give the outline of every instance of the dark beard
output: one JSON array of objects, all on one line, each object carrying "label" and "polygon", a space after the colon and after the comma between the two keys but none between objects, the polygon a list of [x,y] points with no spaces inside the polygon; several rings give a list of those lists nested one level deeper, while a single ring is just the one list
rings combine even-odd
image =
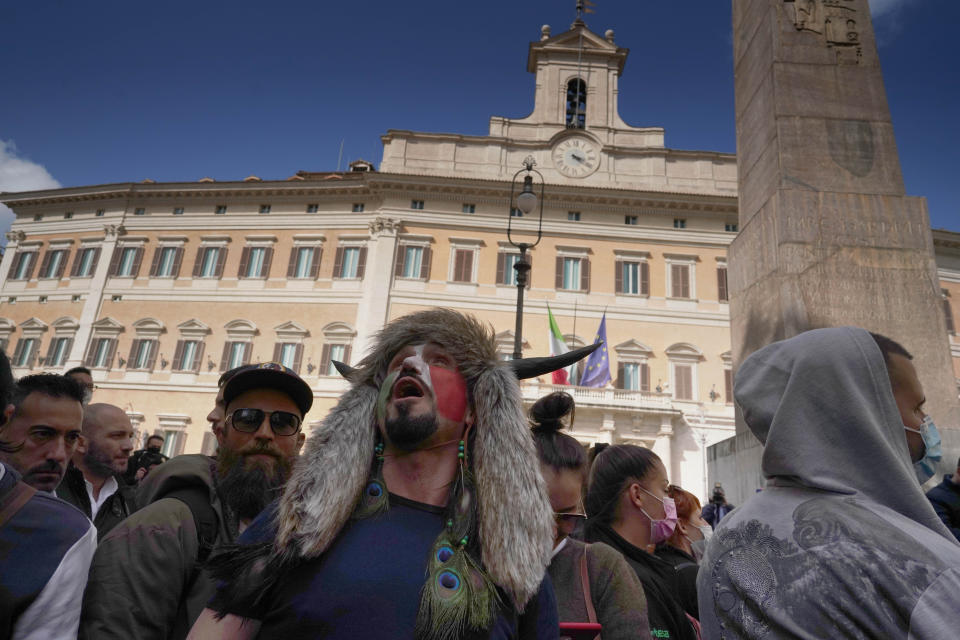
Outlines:
[{"label": "dark beard", "polygon": [[89,472],[100,478],[109,478],[117,473],[112,465],[110,456],[105,454],[95,443],[91,438],[88,442],[88,448],[86,452],[83,456],[83,462]]},{"label": "dark beard", "polygon": [[[221,499],[241,520],[250,520],[254,518],[279,495],[288,477],[292,464],[288,459],[278,456],[272,470],[268,470],[259,464],[246,465],[246,457],[240,453],[223,447],[219,450],[217,463],[219,480],[218,489]],[[258,449],[253,449],[244,453],[255,453]]]},{"label": "dark beard", "polygon": [[388,419],[384,425],[387,438],[392,445],[401,450],[412,451],[421,443],[436,432],[439,427],[436,414],[425,415],[413,418],[408,415],[405,409],[400,409],[399,414],[396,418]]}]

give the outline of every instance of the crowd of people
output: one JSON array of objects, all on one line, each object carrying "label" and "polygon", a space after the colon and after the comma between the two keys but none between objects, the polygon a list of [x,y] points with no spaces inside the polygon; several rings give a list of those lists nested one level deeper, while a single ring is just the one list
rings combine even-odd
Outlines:
[{"label": "crowd of people", "polygon": [[734,381],[735,398],[747,425],[763,444],[764,489],[735,509],[718,483],[704,506],[693,493],[671,482],[663,461],[650,449],[629,443],[586,448],[570,434],[575,418],[574,397],[559,391],[538,399],[526,413],[517,381],[542,375],[585,357],[595,345],[555,357],[500,361],[491,329],[470,316],[443,308],[398,317],[383,328],[367,356],[354,367],[337,363],[350,388],[308,438],[302,427],[314,394],[299,374],[276,363],[248,365],[223,373],[208,421],[218,443],[217,455],[163,456],[163,436],[149,436],[142,450],[133,451],[133,427],[122,408],[93,401],[95,386],[87,369],[13,379],[5,354],[0,358],[0,639],[399,638],[450,640],[462,638],[750,638],[954,638],[960,620],[960,468],[925,495],[922,489],[943,453],[909,351],[889,338],[854,328],[817,329],[768,346],[745,358]]}]

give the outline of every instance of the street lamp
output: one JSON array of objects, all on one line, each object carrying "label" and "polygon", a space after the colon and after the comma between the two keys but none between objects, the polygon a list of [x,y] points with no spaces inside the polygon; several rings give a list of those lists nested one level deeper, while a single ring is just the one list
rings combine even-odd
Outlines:
[{"label": "street lamp", "polygon": [[[509,203],[511,208],[509,213],[507,234],[509,243],[519,249],[519,258],[513,267],[516,272],[517,300],[515,334],[513,358],[517,360],[522,359],[522,342],[523,300],[524,290],[527,284],[530,265],[527,259],[527,250],[535,246],[540,242],[542,235],[542,227],[544,192],[544,181],[542,175],[533,168],[536,163],[532,156],[527,156],[523,162],[524,167],[516,172],[511,183],[511,191]],[[518,177],[524,172],[522,187],[520,192],[516,199],[516,207],[524,215],[531,213],[536,207],[539,201],[539,216],[536,239],[533,243],[523,242],[515,242],[511,235],[512,227],[514,194],[516,190]],[[533,178],[534,173],[539,177],[540,187],[540,194],[539,199],[534,191]]]}]

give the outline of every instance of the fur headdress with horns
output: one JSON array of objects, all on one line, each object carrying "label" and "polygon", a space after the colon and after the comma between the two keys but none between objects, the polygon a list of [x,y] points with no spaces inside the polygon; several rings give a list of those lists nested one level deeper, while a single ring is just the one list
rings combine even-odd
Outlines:
[{"label": "fur headdress with horns", "polygon": [[[310,437],[286,486],[277,515],[278,534],[274,545],[258,559],[248,555],[243,567],[234,562],[213,562],[214,573],[228,579],[228,597],[246,600],[256,610],[254,590],[262,594],[270,567],[282,567],[322,555],[357,509],[368,480],[378,436],[375,408],[379,389],[391,359],[404,346],[432,342],[441,345],[453,357],[466,382],[469,400],[475,418],[469,459],[476,495],[474,510],[478,539],[478,559],[483,571],[519,611],[538,590],[550,560],[553,538],[553,516],[535,448],[529,429],[514,368],[497,358],[493,328],[471,317],[449,309],[435,309],[413,313],[390,322],[377,336],[372,350],[355,369],[343,368],[352,385]],[[255,566],[259,575],[248,574]]]}]

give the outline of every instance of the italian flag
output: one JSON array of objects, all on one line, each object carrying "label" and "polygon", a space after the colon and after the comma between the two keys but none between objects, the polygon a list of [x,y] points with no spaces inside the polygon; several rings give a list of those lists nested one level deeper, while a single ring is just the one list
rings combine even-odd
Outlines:
[{"label": "italian flag", "polygon": [[[554,316],[548,305],[548,312],[550,332],[549,338],[551,347],[551,356],[557,356],[568,352],[569,350],[560,331]],[[559,369],[552,372],[552,384],[568,385],[576,384],[576,363],[565,368]]]}]

